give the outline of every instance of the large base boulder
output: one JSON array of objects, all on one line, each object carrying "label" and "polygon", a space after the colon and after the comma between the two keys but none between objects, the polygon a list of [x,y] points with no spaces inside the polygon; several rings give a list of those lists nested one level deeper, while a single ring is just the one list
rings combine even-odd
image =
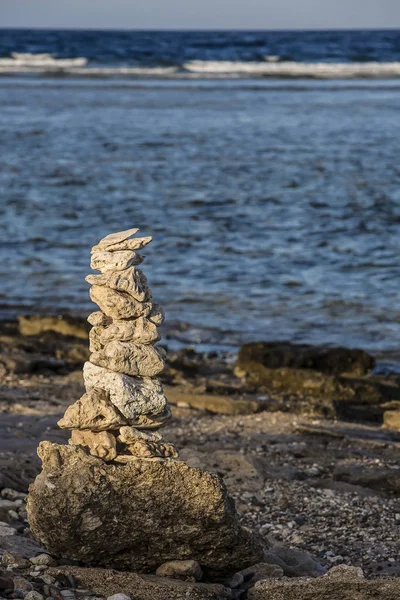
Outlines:
[{"label": "large base boulder", "polygon": [[199,469],[192,468],[177,460],[137,459],[125,464],[105,463],[100,459],[89,455],[80,447],[41,442],[38,452],[44,468],[31,486],[27,507],[31,530],[36,539],[54,556],[77,560],[89,566],[99,566],[146,573],[154,571],[163,563],[170,560],[196,559],[204,569],[217,573],[236,571],[261,561],[264,553],[261,543],[246,529],[240,526],[234,504],[219,476]]}]

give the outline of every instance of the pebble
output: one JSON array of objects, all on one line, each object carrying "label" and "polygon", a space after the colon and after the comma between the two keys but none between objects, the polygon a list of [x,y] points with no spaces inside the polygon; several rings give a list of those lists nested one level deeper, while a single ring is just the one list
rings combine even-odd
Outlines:
[{"label": "pebble", "polygon": [[72,593],[72,590],[61,590],[61,592],[60,593],[65,600],[73,600],[75,599],[75,595],[73,591]]},{"label": "pebble", "polygon": [[166,562],[159,566],[156,571],[156,575],[161,577],[184,578],[193,578],[198,581],[200,581],[202,577],[202,571],[199,563],[195,560],[176,560]]},{"label": "pebble", "polygon": [[1,559],[2,564],[7,566],[11,568],[28,568],[30,565],[29,561],[19,554],[15,553],[12,553],[5,551],[2,556],[2,561]]},{"label": "pebble", "polygon": [[22,492],[19,492],[10,488],[3,488],[1,491],[1,497],[8,500],[24,500],[26,497],[28,495]]},{"label": "pebble", "polygon": [[126,595],[122,593],[118,593],[108,597],[107,600],[131,600],[131,597]]},{"label": "pebble", "polygon": [[14,584],[14,588],[22,590],[26,592],[33,590],[33,585],[26,579],[22,577],[15,577],[13,578]]},{"label": "pebble", "polygon": [[33,590],[29,592],[24,596],[24,600],[43,600],[43,595],[38,592],[34,590]]},{"label": "pebble", "polygon": [[49,554],[43,553],[31,558],[30,557],[30,562],[35,565],[53,566],[57,565],[57,561],[51,557]]}]

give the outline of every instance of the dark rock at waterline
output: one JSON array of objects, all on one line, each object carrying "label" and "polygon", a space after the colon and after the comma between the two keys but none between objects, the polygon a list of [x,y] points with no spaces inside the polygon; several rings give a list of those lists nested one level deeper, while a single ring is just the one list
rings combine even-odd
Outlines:
[{"label": "dark rock at waterline", "polygon": [[380,406],[387,401],[400,400],[400,388],[397,381],[361,373],[367,373],[374,365],[374,359],[364,351],[339,348],[316,347],[276,342],[247,344],[241,348],[236,365],[235,372],[252,389],[263,389],[271,393],[290,397],[292,409],[316,415],[381,422],[384,409]]},{"label": "dark rock at waterline", "polygon": [[337,481],[343,481],[358,486],[365,487],[376,490],[387,492],[393,492],[399,495],[400,489],[400,473],[398,468],[394,467],[366,464],[360,464],[353,460],[343,460],[336,465],[333,472],[333,479]]},{"label": "dark rock at waterline", "polygon": [[366,352],[362,350],[339,347],[316,346],[286,342],[256,342],[245,344],[239,351],[237,366],[242,370],[247,371],[249,365],[253,373],[256,363],[268,369],[288,368],[295,369],[310,369],[328,375],[338,375],[344,373],[350,373],[356,375],[365,375],[375,367],[375,359]]},{"label": "dark rock at waterline", "polygon": [[66,315],[51,316],[39,315],[20,315],[18,318],[19,330],[22,336],[37,336],[49,331],[58,333],[64,336],[74,337],[82,339],[88,339],[90,326],[85,318]]},{"label": "dark rock at waterline", "polygon": [[250,531],[240,526],[234,503],[219,475],[191,467],[180,461],[167,461],[135,460],[124,465],[108,463],[86,454],[82,448],[41,442],[38,452],[43,464],[43,470],[30,487],[27,508],[31,530],[36,539],[53,555],[78,560],[89,566],[102,566],[141,572],[151,572],[167,561],[193,559],[210,572],[233,572],[261,561],[264,553],[264,547]]}]

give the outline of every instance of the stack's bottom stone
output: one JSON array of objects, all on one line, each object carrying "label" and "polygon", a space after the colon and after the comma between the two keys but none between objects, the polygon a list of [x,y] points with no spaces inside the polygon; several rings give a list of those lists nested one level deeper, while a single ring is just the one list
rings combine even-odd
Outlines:
[{"label": "stack's bottom stone", "polygon": [[240,526],[234,504],[219,476],[196,468],[191,468],[181,461],[136,460],[125,465],[109,463],[89,455],[79,447],[42,442],[39,447],[39,454],[44,468],[30,489],[27,507],[31,530],[36,539],[54,556],[78,560],[86,565],[129,570],[143,573],[154,571],[167,560],[197,559],[203,569],[216,573],[233,572],[262,561],[264,550],[258,540],[246,529]]}]

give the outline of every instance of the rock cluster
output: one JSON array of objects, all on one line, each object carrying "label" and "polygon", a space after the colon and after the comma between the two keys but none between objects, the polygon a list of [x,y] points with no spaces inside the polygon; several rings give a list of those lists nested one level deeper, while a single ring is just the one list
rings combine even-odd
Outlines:
[{"label": "rock cluster", "polygon": [[108,235],[92,248],[91,267],[101,273],[86,276],[86,280],[91,286],[90,297],[101,309],[89,315],[88,320],[92,327],[89,335],[91,355],[84,367],[84,381],[87,392],[68,409],[59,423],[60,428],[72,429],[71,444],[85,447],[89,453],[106,461],[128,462],[139,458],[175,458],[179,454],[171,444],[164,443],[157,430],[163,426],[171,414],[161,384],[155,377],[164,369],[165,351],[154,345],[160,338],[157,328],[165,318],[162,308],[152,302],[152,295],[145,276],[137,267],[145,258],[137,252],[151,242],[152,237],[133,237],[139,229],[130,229],[125,231]]}]

